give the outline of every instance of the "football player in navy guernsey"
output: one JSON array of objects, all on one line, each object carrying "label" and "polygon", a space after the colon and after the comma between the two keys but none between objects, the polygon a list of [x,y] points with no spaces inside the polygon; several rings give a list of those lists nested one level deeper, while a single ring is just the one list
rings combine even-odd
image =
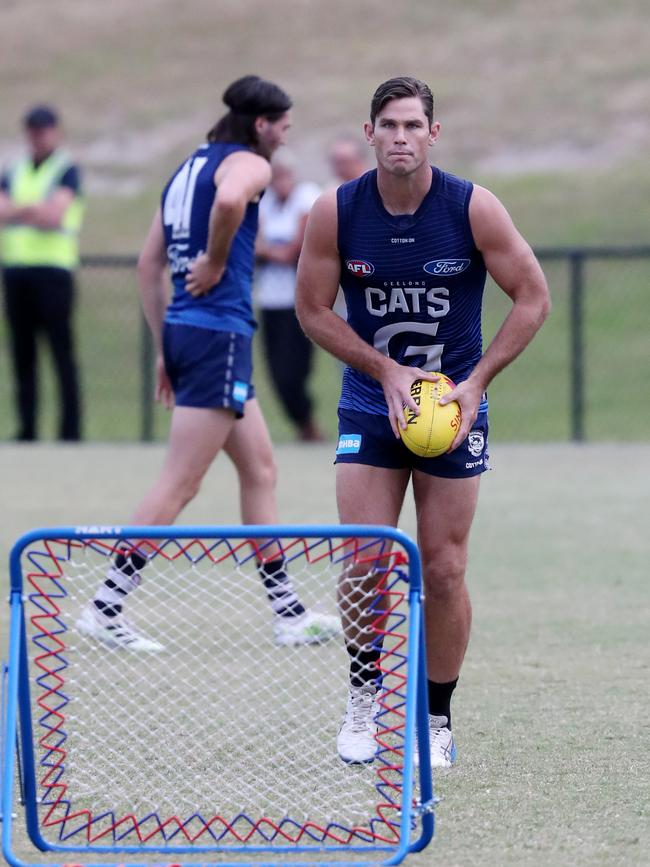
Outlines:
[{"label": "football player in navy guernsey", "polygon": [[[307,335],[346,364],[339,407],[339,444],[336,456],[338,514],[342,523],[397,525],[408,482],[412,481],[424,575],[431,759],[433,767],[449,767],[456,757],[450,704],[470,635],[471,607],[465,580],[468,538],[477,500],[480,476],[487,468],[487,386],[530,342],[550,310],[549,292],[540,265],[499,201],[487,190],[430,165],[427,154],[439,136],[440,126],[433,119],[433,97],[428,86],[415,78],[398,77],[381,84],[372,98],[370,119],[364,127],[368,143],[375,151],[377,168],[317,199],[310,216],[298,271],[297,313]],[[363,631],[377,616],[376,604],[361,617],[352,608],[373,599],[373,574],[360,568],[341,578],[339,601],[350,664],[348,705],[337,742],[340,758],[353,764],[373,761],[376,751],[380,648]],[[436,380],[431,371],[446,373],[457,385],[441,402],[459,401],[463,421],[447,455],[428,459],[416,457],[400,442],[398,426],[405,426],[403,406],[418,411],[409,390],[416,378]],[[487,350],[482,349],[481,310],[486,271],[513,302],[509,312]],[[349,311],[347,323],[331,311],[340,282]]]},{"label": "football player in navy guernsey", "polygon": [[[279,86],[251,74],[232,83],[222,96],[229,110],[210,131],[206,139],[173,174],[164,189],[138,262],[139,289],[145,314],[153,336],[157,357],[156,397],[173,410],[168,449],[161,473],[132,516],[132,525],[170,525],[195,494],[215,457],[223,449],[234,463],[239,477],[242,520],[245,524],[277,524],[275,489],[276,472],[270,437],[253,389],[251,343],[255,326],[251,297],[259,198],[271,179],[270,156],[284,141],[291,122],[291,100]],[[122,610],[128,594],[137,587],[148,554],[141,548],[120,550],[99,589],[76,623],[79,631],[108,644],[134,651],[160,651],[164,645],[133,628]],[[272,610],[275,641],[281,645],[317,644],[341,632],[339,617],[306,610],[297,597],[278,549],[267,549],[258,569]],[[167,267],[173,284],[171,302],[166,277]]]}]

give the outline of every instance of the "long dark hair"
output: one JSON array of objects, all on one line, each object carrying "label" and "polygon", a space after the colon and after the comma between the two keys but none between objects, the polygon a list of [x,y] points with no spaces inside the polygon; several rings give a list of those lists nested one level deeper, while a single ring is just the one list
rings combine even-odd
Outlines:
[{"label": "long dark hair", "polygon": [[272,122],[279,120],[292,106],[292,101],[286,92],[276,84],[254,75],[247,75],[230,84],[223,94],[223,101],[229,109],[208,132],[207,139],[209,143],[220,142],[237,143],[254,147],[258,144],[255,123],[256,119],[261,116]]}]

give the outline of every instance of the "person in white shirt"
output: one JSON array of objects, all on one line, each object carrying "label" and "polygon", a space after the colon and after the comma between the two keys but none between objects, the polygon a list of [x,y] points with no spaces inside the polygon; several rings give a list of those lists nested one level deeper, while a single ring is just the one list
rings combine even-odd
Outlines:
[{"label": "person in white shirt", "polygon": [[323,436],[314,419],[313,402],[306,385],[312,365],[313,345],[304,334],[296,318],[294,306],[297,262],[301,251],[307,217],[312,205],[321,191],[315,183],[297,181],[294,160],[291,154],[286,151],[274,158],[272,165],[272,180],[260,203],[260,223],[256,246],[257,267],[255,287],[255,297],[262,328],[263,345],[273,384],[284,409],[296,428],[299,439],[306,441],[322,440]]}]

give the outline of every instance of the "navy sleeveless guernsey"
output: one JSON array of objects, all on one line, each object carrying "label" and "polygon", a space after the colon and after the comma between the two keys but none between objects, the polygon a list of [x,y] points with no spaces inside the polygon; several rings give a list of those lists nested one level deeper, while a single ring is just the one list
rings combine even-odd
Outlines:
[{"label": "navy sleeveless guernsey", "polygon": [[210,211],[213,205],[216,189],[214,178],[215,171],[226,156],[239,150],[250,151],[248,147],[239,144],[214,143],[202,145],[176,170],[163,190],[161,204],[167,254],[173,286],[173,295],[164,320],[172,324],[188,325],[251,336],[256,327],[252,309],[252,286],[254,262],[254,248],[258,225],[258,203],[249,203],[243,220],[232,242],[224,275],[220,282],[205,295],[195,298],[184,287],[189,265],[195,258],[205,252],[207,245]]},{"label": "navy sleeveless guernsey", "polygon": [[[486,271],[482,255],[475,246],[469,222],[468,210],[473,184],[432,167],[432,184],[415,214],[393,216],[384,208],[377,186],[377,171],[373,170],[337,188],[338,246],[341,261],[340,283],[346,299],[349,325],[368,343],[401,364],[442,372],[458,383],[469,376],[482,354],[481,313]],[[350,367],[344,370],[340,408],[387,416],[388,411],[380,382]],[[485,397],[479,411],[488,409]]]}]

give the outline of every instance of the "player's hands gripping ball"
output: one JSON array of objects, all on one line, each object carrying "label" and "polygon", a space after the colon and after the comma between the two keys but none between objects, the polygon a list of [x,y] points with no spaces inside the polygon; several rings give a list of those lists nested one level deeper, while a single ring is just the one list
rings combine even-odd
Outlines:
[{"label": "player's hands gripping ball", "polygon": [[448,451],[461,425],[461,409],[456,400],[444,405],[439,404],[440,397],[454,389],[455,385],[449,378],[440,373],[436,373],[440,378],[435,382],[418,379],[413,382],[410,391],[411,396],[420,409],[419,415],[405,405],[404,413],[407,427],[398,429],[403,442],[412,452],[421,457],[437,457]]}]

